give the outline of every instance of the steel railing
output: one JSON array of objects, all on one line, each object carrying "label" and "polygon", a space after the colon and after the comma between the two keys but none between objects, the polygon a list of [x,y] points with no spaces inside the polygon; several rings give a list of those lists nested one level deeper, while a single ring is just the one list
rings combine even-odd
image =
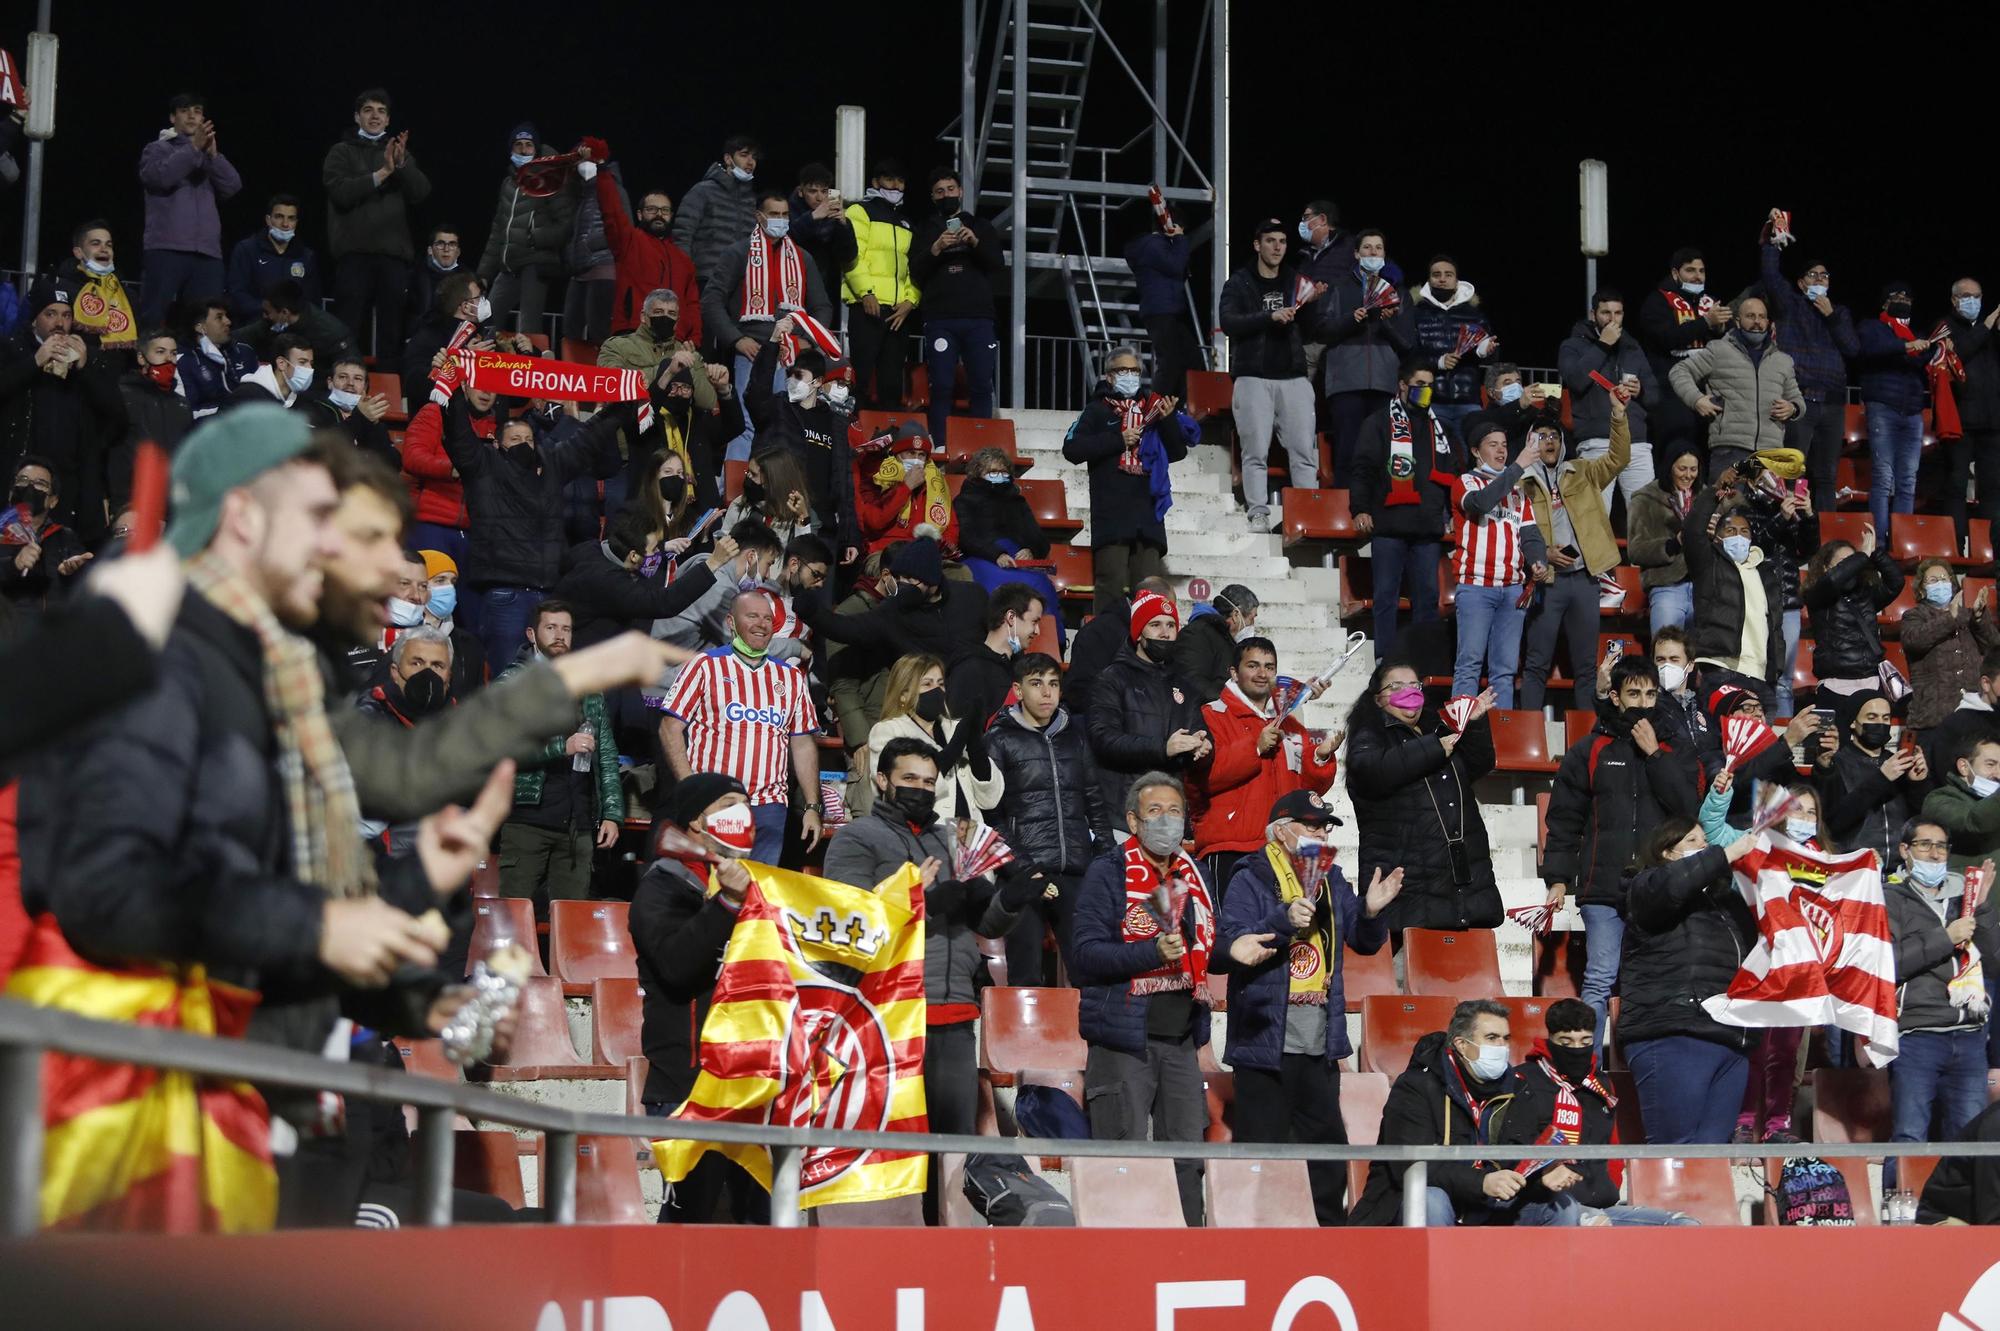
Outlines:
[{"label": "steel railing", "polygon": [[[556,1223],[575,1223],[575,1142],[580,1134],[770,1146],[774,1153],[773,1226],[799,1227],[799,1167],[802,1151],[815,1145],[970,1154],[1003,1150],[1024,1155],[1169,1159],[1291,1159],[1326,1162],[1379,1161],[1409,1165],[1403,1181],[1403,1224],[1422,1227],[1428,1164],[1490,1159],[1492,1146],[1397,1146],[1072,1140],[878,1132],[694,1122],[575,1110],[506,1095],[488,1089],[257,1044],[99,1021],[0,998],[0,1236],[25,1237],[38,1231],[43,1141],[41,1055],[49,1050],[100,1060],[412,1106],[417,1110],[417,1224],[450,1225],[456,1115],[545,1134],[542,1204]],[[1569,1146],[1560,1153],[1573,1160],[1834,1158],[1923,1156],[2000,1157],[2000,1142],[1920,1142]]]}]

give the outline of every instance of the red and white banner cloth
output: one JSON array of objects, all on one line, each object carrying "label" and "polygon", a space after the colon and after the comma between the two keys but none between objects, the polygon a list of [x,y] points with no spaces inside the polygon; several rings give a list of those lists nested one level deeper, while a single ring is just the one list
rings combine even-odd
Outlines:
[{"label": "red and white banner cloth", "polygon": [[1825,854],[1803,849],[1768,832],[1758,837],[1758,847],[1735,864],[1735,886],[1757,916],[1759,938],[1726,992],[1703,1000],[1703,1006],[1717,1022],[1744,1027],[1807,1027],[1829,1024],[1868,1038],[1862,1054],[1872,1066],[1883,1067],[1895,1058],[1899,1045],[1894,957],[1879,862],[1873,850]]}]

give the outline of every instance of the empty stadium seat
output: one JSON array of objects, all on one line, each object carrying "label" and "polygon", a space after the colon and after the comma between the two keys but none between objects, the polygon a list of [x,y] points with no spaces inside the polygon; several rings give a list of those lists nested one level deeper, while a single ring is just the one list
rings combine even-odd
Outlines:
[{"label": "empty stadium seat", "polygon": [[[1859,550],[1862,540],[1862,528],[1873,524],[1871,516],[1868,512],[1852,513],[1823,513],[1819,515],[1820,535],[1822,543],[1836,539],[1846,541]],[[1884,534],[1878,532],[1878,538]]]},{"label": "empty stadium seat", "polygon": [[1900,641],[1884,641],[1882,645],[1885,660],[1907,679],[1910,674],[1906,648]]},{"label": "empty stadium seat", "polygon": [[495,898],[499,896],[499,878],[497,857],[479,861],[475,867],[471,880],[471,895],[478,898]]},{"label": "empty stadium seat", "polygon": [[1535,996],[1552,1000],[1580,997],[1585,947],[1580,933],[1567,930],[1552,930],[1533,939],[1534,969],[1531,981],[1531,991]]},{"label": "empty stadium seat", "polygon": [[1840,458],[1836,467],[1836,482],[1837,508],[1867,509],[1872,483],[1870,464],[1860,459]]},{"label": "empty stadium seat", "polygon": [[525,1206],[518,1139],[512,1131],[460,1129],[454,1133],[454,1187],[495,1197],[518,1209]]},{"label": "empty stadium seat", "polygon": [[724,504],[733,504],[740,496],[743,481],[748,465],[747,460],[726,460],[723,465],[724,493]]},{"label": "empty stadium seat", "polygon": [[912,422],[924,428],[925,435],[929,434],[927,414],[920,410],[889,411],[871,410],[860,410],[855,413],[854,422],[864,433],[865,437],[872,439],[887,434],[892,436],[903,423]]},{"label": "empty stadium seat", "polygon": [[434,1039],[413,1040],[399,1037],[393,1042],[401,1058],[405,1071],[411,1074],[454,1082],[463,1080],[462,1069],[443,1054],[442,1040]]},{"label": "empty stadium seat", "polygon": [[628,928],[629,902],[604,900],[553,900],[549,907],[549,955],[551,972],[563,982],[565,995],[573,997],[589,995],[593,981],[603,978],[637,978],[636,951]]},{"label": "empty stadium seat", "polygon": [[1216,1159],[1205,1165],[1205,1225],[1218,1228],[1308,1228],[1318,1226],[1305,1160],[1242,1160]]},{"label": "empty stadium seat", "polygon": [[467,974],[477,961],[483,960],[494,950],[509,943],[518,944],[532,959],[531,976],[547,975],[542,963],[532,901],[526,898],[496,897],[474,900],[474,921],[467,957]]},{"label": "empty stadium seat", "polygon": [[1643,1144],[1647,1141],[1634,1075],[1628,1071],[1613,1070],[1606,1073],[1619,1100],[1614,1110],[1616,1128],[1620,1142]]},{"label": "empty stadium seat", "polygon": [[1487,713],[1495,751],[1495,769],[1502,772],[1551,775],[1558,770],[1559,761],[1550,754],[1543,715],[1540,711],[1495,709]]},{"label": "empty stadium seat", "polygon": [[555,1078],[612,1079],[624,1076],[624,1068],[595,1065],[578,1056],[572,1043],[560,980],[546,976],[532,976],[525,982],[519,1007],[518,1027],[506,1065],[491,1068],[493,1081],[525,1081]]},{"label": "empty stadium seat", "polygon": [[1233,405],[1233,381],[1227,372],[1200,370],[1188,370],[1186,377],[1186,394],[1184,408],[1198,423],[1216,415],[1231,413]]},{"label": "empty stadium seat", "polygon": [[1592,733],[1597,721],[1597,715],[1594,711],[1567,709],[1563,712],[1565,729],[1565,751]]},{"label": "empty stadium seat", "polygon": [[[1837,1168],[1847,1184],[1857,1226],[1876,1226],[1879,1220],[1873,1197],[1867,1160],[1857,1157],[1845,1157],[1825,1161]],[[1780,1223],[1781,1208],[1778,1190],[1784,1161],[1778,1157],[1765,1160],[1766,1195],[1764,1201],[1764,1224],[1775,1225]]]},{"label": "empty stadium seat", "polygon": [[1908,565],[1923,557],[1936,556],[1959,562],[1958,547],[1954,525],[1950,517],[1942,515],[1910,514],[1896,513],[1891,515],[1889,549],[1898,561]]},{"label": "empty stadium seat", "polygon": [[[1890,1163],[1894,1165],[1896,1173],[1895,1187],[1907,1190],[1919,1198],[1941,1159],[1937,1156],[1907,1156],[1898,1158]],[[1889,1181],[1885,1174],[1884,1188],[1889,1188]]]},{"label": "empty stadium seat", "polygon": [[1067,536],[1081,530],[1084,524],[1081,520],[1069,517],[1066,491],[1062,481],[1046,479],[1037,480],[1024,478],[1017,484],[1023,497],[1027,502],[1039,525],[1045,532]]},{"label": "empty stadium seat", "polygon": [[1164,1159],[1126,1159],[1102,1157],[1073,1157],[1068,1160],[1073,1209],[1077,1226],[1103,1228],[1185,1228],[1173,1160]]},{"label": "empty stadium seat", "polygon": [[1901,619],[1915,605],[1915,578],[1906,578],[1902,589],[1892,602],[1877,612],[1877,620],[1886,634],[1898,631]]},{"label": "empty stadium seat", "polygon": [[598,354],[598,344],[565,336],[561,341],[561,359],[567,362],[596,365]]},{"label": "empty stadium seat", "polygon": [[624,1062],[626,1085],[624,1111],[628,1116],[639,1117],[645,1115],[643,1092],[650,1068],[648,1060],[642,1055],[627,1058]]},{"label": "empty stadium seat", "polygon": [[1536,997],[1518,997],[1501,994],[1496,989],[1492,994],[1476,996],[1488,997],[1510,1009],[1510,1034],[1509,1039],[1510,1061],[1517,1065],[1528,1060],[1535,1043],[1546,1036],[1545,1021],[1546,1009],[1553,1000]]},{"label": "empty stadium seat", "polygon": [[1495,934],[1492,929],[1449,931],[1412,928],[1404,930],[1404,955],[1406,984],[1410,994],[1462,998],[1487,998],[1502,993]]},{"label": "empty stadium seat", "polygon": [[972,455],[984,448],[994,447],[1003,450],[1017,475],[1030,468],[1031,460],[1024,458],[1018,453],[1014,420],[1003,417],[986,418],[952,417],[947,428],[948,441],[942,466],[948,471],[963,472]]},{"label": "empty stadium seat", "polygon": [[1349,502],[1349,492],[1343,489],[1304,489],[1293,487],[1283,491],[1283,544],[1290,545],[1303,541],[1351,542],[1362,538],[1354,524]]},{"label": "empty stadium seat", "polygon": [[1684,1212],[1704,1225],[1740,1226],[1743,1222],[1736,1196],[1731,1162],[1723,1159],[1637,1159],[1626,1163],[1632,1204]]},{"label": "empty stadium seat", "polygon": [[642,1056],[641,1033],[644,993],[637,978],[603,977],[593,981],[590,987],[593,1061],[597,1064],[624,1067],[630,1059]]},{"label": "empty stadium seat", "polygon": [[1835,1143],[1869,1143],[1889,1140],[1892,1129],[1890,1078],[1889,1069],[1853,1068],[1819,1068],[1810,1072],[1814,1099],[1812,1141]]},{"label": "empty stadium seat", "polygon": [[[575,1140],[576,1198],[576,1222],[582,1224],[644,1224],[649,1220],[642,1195],[638,1162],[639,1145],[634,1138],[622,1136],[579,1135]],[[544,1156],[542,1178],[546,1185],[546,1141],[543,1137],[539,1148]],[[542,1202],[547,1206],[550,1200],[545,1194]]]},{"label": "empty stadium seat", "polygon": [[[1091,553],[1088,549],[1076,547],[1064,542],[1053,542],[1050,549],[1048,574],[1059,595],[1065,598],[1088,602],[1093,599],[1094,585],[1094,567]],[[1045,607],[1051,615],[1059,613],[1059,607]]]},{"label": "empty stadium seat", "polygon": [[1972,518],[1968,524],[1968,552],[1965,563],[1972,566],[1991,565],[1995,559],[1990,520],[1981,518]]},{"label": "empty stadium seat", "polygon": [[1210,1142],[1228,1142],[1233,1140],[1234,1083],[1232,1073],[1215,1064],[1212,1046],[1204,1046],[1199,1052],[1199,1059],[1204,1065],[1201,1069],[1204,1082],[1204,1093],[1207,1117],[1203,1140]]},{"label": "empty stadium seat", "polygon": [[1401,991],[1395,979],[1393,950],[1386,943],[1373,954],[1359,953],[1350,946],[1343,946],[1342,977],[1346,1011],[1360,1012],[1362,1000],[1371,995],[1399,995]]},{"label": "empty stadium seat", "polygon": [[1384,1073],[1392,1079],[1406,1068],[1414,1042],[1424,1035],[1445,1029],[1455,1005],[1455,999],[1438,996],[1414,996],[1398,997],[1379,995],[1365,998],[1362,1004],[1362,1041],[1358,1063],[1362,1070]]},{"label": "empty stadium seat", "polygon": [[404,392],[399,373],[371,373],[367,373],[367,391],[369,395],[380,395],[386,399],[389,409],[382,421],[389,426],[404,424],[409,418],[404,406]]},{"label": "empty stadium seat", "polygon": [[1078,1029],[1079,991],[1072,988],[997,987],[986,988],[981,995],[981,1065],[990,1071],[1005,1073],[1081,1070],[1085,1065],[1086,1049]]},{"label": "empty stadium seat", "polygon": [[[1343,1073],[1340,1082],[1340,1107],[1347,1140],[1352,1145],[1373,1145],[1378,1143],[1383,1112],[1392,1079],[1385,1074],[1373,1072]],[[1365,1188],[1369,1165],[1364,1161],[1352,1160],[1347,1163],[1346,1209],[1351,1212],[1358,1203]]]}]

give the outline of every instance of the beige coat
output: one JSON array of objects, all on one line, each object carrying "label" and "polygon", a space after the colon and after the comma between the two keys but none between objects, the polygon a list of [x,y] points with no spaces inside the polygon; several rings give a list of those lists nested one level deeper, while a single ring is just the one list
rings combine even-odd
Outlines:
[{"label": "beige coat", "polygon": [[[1623,416],[1611,418],[1610,450],[1599,458],[1558,463],[1557,482],[1586,568],[1592,575],[1601,575],[1621,562],[1616,538],[1603,504],[1602,491],[1630,462],[1631,436],[1628,422]],[[1537,471],[1530,469],[1519,483],[1531,502],[1540,531],[1552,550],[1556,548],[1550,495]]]}]

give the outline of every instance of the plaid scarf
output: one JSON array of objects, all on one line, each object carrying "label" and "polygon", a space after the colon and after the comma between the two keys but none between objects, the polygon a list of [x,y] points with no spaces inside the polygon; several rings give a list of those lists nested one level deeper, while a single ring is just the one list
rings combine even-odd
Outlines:
[{"label": "plaid scarf", "polygon": [[278,770],[286,791],[294,874],[336,898],[371,895],[376,885],[372,865],[362,849],[358,803],[346,759],[334,737],[325,712],[324,686],[315,651],[305,640],[287,631],[243,579],[210,553],[192,559],[186,568],[190,585],[231,620],[251,630],[259,641],[265,696],[278,746]]},{"label": "plaid scarf", "polygon": [[1192,990],[1196,1002],[1206,1005],[1210,1000],[1207,984],[1209,959],[1214,940],[1214,915],[1209,893],[1197,867],[1184,851],[1175,851],[1168,882],[1164,882],[1135,837],[1126,844],[1123,855],[1127,908],[1120,926],[1122,941],[1133,942],[1158,937],[1164,924],[1188,934],[1187,925],[1193,924],[1185,953],[1178,963],[1166,963],[1132,977],[1129,991],[1136,996]]},{"label": "plaid scarf", "polygon": [[[764,232],[760,224],[750,238],[738,318],[750,320],[776,320],[778,308],[801,309],[805,308],[805,270],[801,251],[790,237],[774,242]],[[774,298],[770,275],[774,249],[778,269],[779,289]]]}]

